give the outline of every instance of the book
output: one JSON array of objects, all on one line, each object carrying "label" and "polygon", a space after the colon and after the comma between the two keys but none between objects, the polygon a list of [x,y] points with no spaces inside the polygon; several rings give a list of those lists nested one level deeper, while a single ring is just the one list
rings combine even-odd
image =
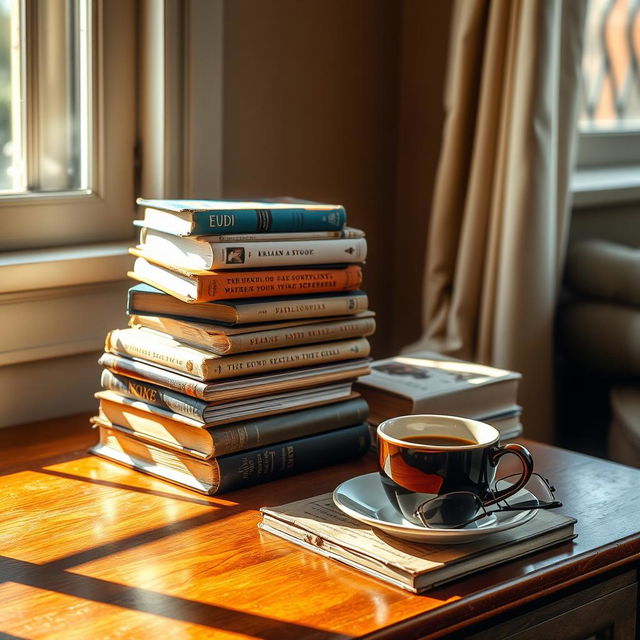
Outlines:
[{"label": "book", "polygon": [[[276,233],[245,233],[217,235],[197,235],[170,232],[171,225],[162,224],[162,219],[157,227],[153,224],[154,210],[150,210],[153,214],[141,220],[134,220],[133,225],[139,228],[153,229],[176,236],[197,238],[211,242],[271,242],[283,240],[289,241],[308,240],[318,240],[336,238],[361,238],[365,236],[365,231],[353,227],[345,226],[341,230],[323,231],[284,232]],[[159,212],[166,218],[166,212]]]},{"label": "book", "polygon": [[342,230],[346,221],[346,212],[342,205],[301,202],[240,201],[232,200],[164,200],[137,198],[137,204],[146,207],[144,214],[145,221],[157,228],[181,235],[196,235],[215,234],[320,231]]},{"label": "book", "polygon": [[91,419],[96,424],[116,429],[152,443],[185,452],[204,459],[250,449],[362,423],[367,419],[368,407],[365,401],[357,396],[337,402],[315,406],[311,403],[306,408],[274,415],[260,415],[250,420],[236,421],[226,425],[204,423],[148,405],[139,401],[121,401],[108,392],[99,392],[95,395],[99,400],[99,414]]},{"label": "book", "polygon": [[138,256],[134,263],[133,270],[128,272],[128,276],[162,290],[186,302],[201,302],[240,298],[251,298],[305,293],[307,294],[354,290],[359,288],[362,281],[362,268],[358,265],[351,265],[344,267],[255,270],[237,272],[188,269],[147,259],[138,249],[132,248],[128,252]]},{"label": "book", "polygon": [[127,299],[127,314],[132,315],[154,315],[196,320],[227,325],[259,323],[310,318],[318,318],[358,314],[368,310],[368,297],[365,292],[358,290],[351,291],[300,296],[267,297],[254,299],[201,302],[186,302],[147,284],[139,283],[129,289]]},{"label": "book", "polygon": [[328,319],[318,322],[310,319],[267,324],[260,326],[238,326],[232,327],[194,322],[156,316],[131,316],[128,323],[132,327],[142,327],[168,335],[186,344],[208,350],[220,355],[225,355],[353,338],[370,336],[375,330],[375,321],[373,312],[366,312],[361,315],[344,318]]},{"label": "book", "polygon": [[109,369],[103,369],[101,376],[101,385],[104,390],[112,392],[120,403],[142,402],[151,411],[157,409],[165,412],[173,418],[176,414],[204,424],[219,425],[242,419],[248,419],[264,415],[271,415],[290,411],[308,406],[317,405],[344,400],[352,395],[352,381],[343,381],[306,388],[289,390],[283,393],[271,393],[214,402],[202,400],[173,390],[144,381],[114,373]]},{"label": "book", "polygon": [[192,347],[169,336],[143,328],[127,328],[108,331],[105,341],[105,351],[154,363],[186,374],[203,381],[240,376],[264,372],[365,357],[369,355],[370,347],[366,338],[360,338],[278,349],[225,356],[221,356],[201,348]]},{"label": "book", "polygon": [[176,371],[139,360],[105,352],[99,357],[98,364],[107,368],[115,374],[124,375],[146,383],[152,383],[183,394],[209,402],[221,402],[251,398],[262,395],[290,392],[294,390],[314,388],[320,385],[353,380],[369,372],[369,360],[365,358],[344,361],[322,365],[317,365],[208,382],[200,381]]},{"label": "book", "polygon": [[347,516],[334,505],[331,492],[276,507],[262,507],[259,527],[306,549],[333,559],[383,581],[414,593],[419,593],[459,578],[574,538],[575,519],[556,512],[539,510],[533,519],[519,526],[463,544],[440,545],[411,542],[395,538],[384,532],[372,528]]},{"label": "book", "polygon": [[502,441],[512,439],[522,435],[523,431],[523,426],[521,421],[522,407],[518,405],[515,405],[500,412],[486,415],[478,415],[473,418],[489,424],[500,432],[500,437]]},{"label": "book", "polygon": [[95,454],[165,480],[211,495],[235,490],[357,458],[368,450],[370,442],[366,423],[352,426],[277,443],[206,460],[146,442],[117,430],[98,425],[99,442],[90,449]]},{"label": "book", "polygon": [[516,405],[517,390],[521,374],[514,372],[452,358],[429,352],[422,352],[375,361],[371,364],[371,374],[359,380],[355,387],[370,405],[370,421],[375,424],[392,417],[411,414],[436,414],[455,415],[472,418],[500,413]]},{"label": "book", "polygon": [[[523,431],[523,426],[521,420],[522,407],[518,405],[513,405],[512,407],[506,408],[498,413],[492,413],[485,415],[479,415],[473,416],[473,419],[486,423],[494,427],[500,434],[500,438],[501,442],[514,439],[522,435]],[[372,447],[377,451],[377,425],[380,423],[374,418],[369,418],[370,432],[372,440]]]},{"label": "book", "polygon": [[286,266],[295,267],[313,265],[361,263],[365,261],[367,252],[367,245],[365,237],[350,239],[292,240],[238,242],[210,242],[203,238],[183,237],[176,236],[152,229],[142,227],[138,247],[148,258],[165,262],[179,267],[208,270],[238,270],[279,267]]}]

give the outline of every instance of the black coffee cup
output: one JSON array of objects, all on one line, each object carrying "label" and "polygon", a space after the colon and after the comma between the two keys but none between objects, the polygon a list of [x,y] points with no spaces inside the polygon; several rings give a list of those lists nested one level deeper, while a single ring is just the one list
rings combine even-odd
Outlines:
[{"label": "black coffee cup", "polygon": [[[525,447],[516,443],[500,444],[500,434],[494,427],[482,422],[462,417],[435,415],[408,415],[389,419],[379,424],[377,431],[378,449],[381,480],[388,499],[409,521],[421,524],[415,513],[417,508],[426,501],[440,495],[458,491],[468,491],[476,494],[486,506],[516,493],[527,483],[533,470],[533,458]],[[522,465],[521,478],[507,489],[499,492],[490,490],[495,480],[498,462],[505,454],[512,454],[518,457]]]}]

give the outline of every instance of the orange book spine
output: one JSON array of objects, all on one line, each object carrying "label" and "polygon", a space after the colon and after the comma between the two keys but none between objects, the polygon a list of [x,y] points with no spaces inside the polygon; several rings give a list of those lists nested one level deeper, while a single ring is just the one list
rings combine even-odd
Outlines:
[{"label": "orange book spine", "polygon": [[201,285],[199,289],[199,301],[220,300],[227,299],[321,293],[325,292],[346,291],[358,289],[362,281],[362,268],[358,265],[351,265],[342,269],[302,269],[236,272],[218,272],[210,275],[197,275]]}]

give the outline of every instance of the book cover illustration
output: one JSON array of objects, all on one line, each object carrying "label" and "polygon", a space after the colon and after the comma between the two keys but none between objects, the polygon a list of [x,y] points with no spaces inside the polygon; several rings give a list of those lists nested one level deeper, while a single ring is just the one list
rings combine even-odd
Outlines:
[{"label": "book cover illustration", "polygon": [[371,367],[372,372],[363,382],[367,385],[398,393],[405,396],[421,398],[443,395],[503,380],[519,380],[522,374],[493,367],[452,359],[436,359],[438,354],[413,354],[409,356],[400,356],[374,362]]}]

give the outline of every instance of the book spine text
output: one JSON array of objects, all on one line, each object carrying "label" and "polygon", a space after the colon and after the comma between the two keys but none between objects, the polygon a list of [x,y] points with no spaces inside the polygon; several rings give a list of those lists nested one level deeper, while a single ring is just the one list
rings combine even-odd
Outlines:
[{"label": "book spine text", "polygon": [[305,326],[304,325],[287,329],[266,331],[249,334],[228,335],[229,345],[227,353],[237,353],[289,346],[325,342],[371,335],[375,330],[375,318],[363,318],[346,321],[330,322]]},{"label": "book spine text", "polygon": [[204,380],[233,377],[342,360],[367,357],[370,350],[368,341],[363,338],[274,350],[228,356],[219,356],[174,340],[161,340],[158,333],[142,329],[131,328],[113,330],[106,335],[105,351],[140,359],[165,366]]},{"label": "book spine text", "polygon": [[105,389],[112,391],[133,400],[141,400],[146,403],[169,410],[184,416],[204,422],[204,413],[207,403],[187,395],[183,395],[166,388],[155,385],[148,382],[116,374],[108,369],[103,369],[101,376],[101,386]]},{"label": "book spine text", "polygon": [[247,487],[252,485],[346,461],[364,454],[370,445],[369,427],[365,423],[298,439],[283,442],[260,448],[216,458],[219,479],[216,492],[224,492]]},{"label": "book spine text", "polygon": [[314,231],[328,231],[341,230],[346,221],[346,212],[342,206],[326,210],[308,210],[303,208],[238,210],[234,209],[214,211],[197,211],[192,214],[193,224],[192,235],[243,233],[268,233]]},{"label": "book spine text", "polygon": [[294,294],[317,293],[357,289],[362,281],[362,269],[355,264],[343,269],[305,269],[262,272],[258,271],[238,273],[227,273],[219,272],[206,280],[206,290],[201,292],[201,301],[208,300],[219,300],[237,298],[277,296]]},{"label": "book spine text", "polygon": [[241,324],[274,320],[294,319],[312,317],[325,317],[359,313],[368,309],[368,296],[360,293],[347,294],[343,296],[329,297],[319,297],[315,299],[297,299],[274,301],[256,302],[237,306],[237,323]]},{"label": "book spine text", "polygon": [[186,262],[196,261],[201,263],[193,265],[200,268],[225,269],[263,268],[292,265],[312,265],[338,263],[356,263],[365,262],[367,251],[366,239],[342,239],[290,242],[282,241],[278,242],[228,243],[207,243],[210,257],[199,259],[190,254],[185,255],[181,252],[176,255],[176,259],[182,259]]}]

